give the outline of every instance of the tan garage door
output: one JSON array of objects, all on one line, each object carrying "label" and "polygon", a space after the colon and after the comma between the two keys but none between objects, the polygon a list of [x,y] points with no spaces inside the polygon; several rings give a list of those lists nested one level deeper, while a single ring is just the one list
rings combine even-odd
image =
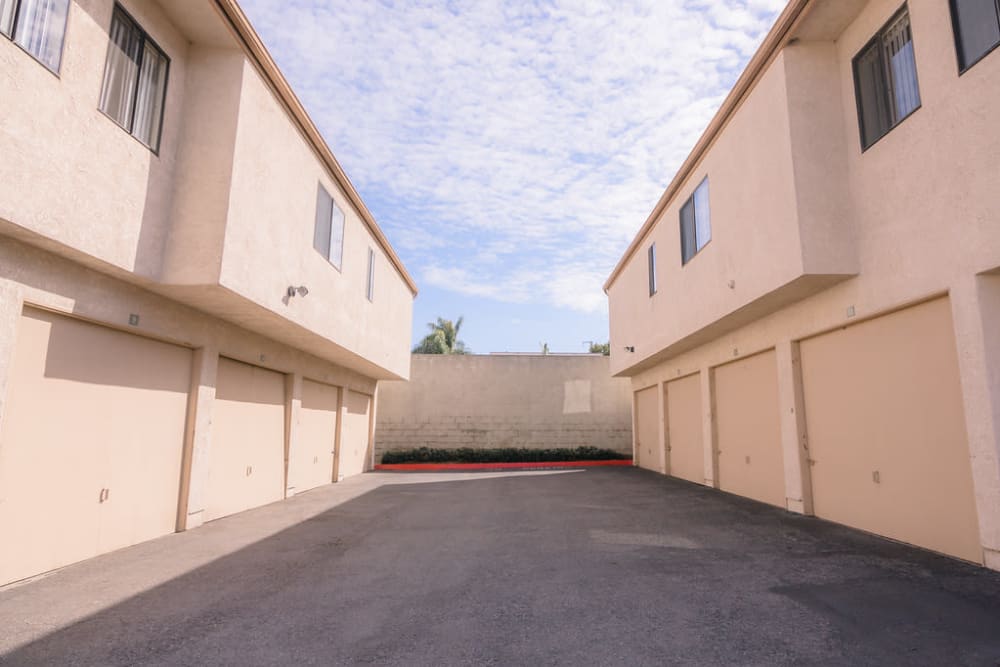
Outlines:
[{"label": "tan garage door", "polygon": [[212,422],[211,453],[206,511],[206,519],[211,520],[282,499],[284,495],[284,419],[285,399],[284,376],[276,372],[226,358],[220,358]]},{"label": "tan garage door", "polygon": [[780,434],[776,358],[773,350],[715,368],[716,423],[718,442],[719,485],[723,490],[782,507],[786,506],[783,461]]},{"label": "tan garage door", "polygon": [[303,379],[301,409],[299,427],[295,450],[291,452],[289,464],[289,474],[296,491],[299,492],[332,482],[334,453],[337,422],[338,396],[339,391],[337,387]]},{"label": "tan garage door", "polygon": [[981,563],[981,555],[949,300],[939,299],[835,332],[800,342],[802,370],[815,511],[817,516]]},{"label": "tan garage door", "polygon": [[175,531],[188,390],[190,385],[191,351],[178,347],[28,307],[20,319],[15,350],[10,368],[7,404],[0,439],[0,585]]},{"label": "tan garage door", "polygon": [[371,405],[371,396],[351,391],[345,389],[345,402],[346,412],[342,435],[339,469],[339,478],[341,479],[365,472],[368,456],[369,424],[369,417]]},{"label": "tan garage door", "polygon": [[658,388],[654,386],[635,392],[636,427],[636,451],[637,459],[636,464],[640,467],[659,472],[663,472],[663,451],[659,444],[659,412],[657,404],[658,398]]},{"label": "tan garage door", "polygon": [[667,416],[670,457],[670,475],[702,484],[705,480],[701,396],[701,383],[699,373],[667,383]]}]

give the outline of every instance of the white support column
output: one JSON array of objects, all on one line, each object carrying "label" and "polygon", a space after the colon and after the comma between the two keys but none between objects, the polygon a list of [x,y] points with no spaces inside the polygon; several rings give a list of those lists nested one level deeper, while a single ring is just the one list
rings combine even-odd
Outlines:
[{"label": "white support column", "polygon": [[719,489],[718,470],[718,454],[717,431],[715,421],[715,382],[714,369],[705,366],[700,372],[702,417],[703,446],[704,454],[704,485]]},{"label": "white support column", "polygon": [[639,467],[639,454],[637,444],[638,433],[637,410],[637,393],[633,385],[630,389],[631,395],[631,412],[632,434],[632,458],[634,467]]},{"label": "white support column", "polygon": [[219,355],[217,349],[206,347],[195,350],[193,357],[191,387],[189,397],[182,469],[182,477],[177,529],[181,531],[199,527],[204,521],[204,512],[207,499],[210,458],[212,415],[215,398]]},{"label": "white support column", "polygon": [[368,440],[368,471],[373,471],[375,468],[375,448],[376,426],[378,399],[378,384],[375,385],[370,401]]},{"label": "white support column", "polygon": [[950,291],[970,460],[984,562],[991,569],[1000,570],[1000,275],[969,276]]},{"label": "white support column", "polygon": [[0,429],[3,428],[4,407],[6,402],[8,377],[10,376],[8,369],[13,357],[18,325],[23,308],[23,303],[20,289],[14,284],[0,280]]},{"label": "white support column", "polygon": [[661,472],[665,475],[669,475],[671,470],[670,461],[670,452],[669,439],[667,427],[667,421],[666,386],[665,382],[658,382],[657,386],[658,404],[658,445],[662,460]]},{"label": "white support column", "polygon": [[348,389],[345,387],[338,387],[338,402],[334,449],[334,459],[332,481],[335,483],[340,481],[340,465],[342,446],[344,425],[347,412],[347,393]]},{"label": "white support column", "polygon": [[285,375],[285,498],[295,495],[298,471],[295,467],[294,462],[299,460],[296,454],[300,445],[299,440],[302,396],[302,375],[297,373]]},{"label": "white support column", "polygon": [[776,346],[781,438],[784,466],[786,506],[789,511],[809,515],[813,514],[811,486],[811,476],[808,451],[799,347],[796,341],[780,341]]}]

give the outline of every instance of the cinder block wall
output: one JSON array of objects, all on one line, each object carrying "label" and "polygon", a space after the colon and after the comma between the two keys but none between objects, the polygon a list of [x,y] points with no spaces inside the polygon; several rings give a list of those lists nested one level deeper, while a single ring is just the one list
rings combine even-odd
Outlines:
[{"label": "cinder block wall", "polygon": [[590,446],[611,449],[632,455],[630,381],[611,377],[608,357],[597,355],[413,355],[410,382],[380,382],[375,440],[376,462],[386,450],[422,447],[452,448],[463,447],[486,448],[504,447],[548,448]]}]

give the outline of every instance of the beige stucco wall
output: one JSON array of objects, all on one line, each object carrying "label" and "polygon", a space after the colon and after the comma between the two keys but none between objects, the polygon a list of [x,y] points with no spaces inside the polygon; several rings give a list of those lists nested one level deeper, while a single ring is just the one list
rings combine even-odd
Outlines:
[{"label": "beige stucco wall", "polygon": [[[198,0],[125,0],[121,3],[166,53],[171,60],[161,146],[155,154],[98,110],[113,0],[72,0],[61,70],[56,77],[8,39],[0,39],[0,99],[17,101],[5,106],[0,135],[5,157],[0,163],[0,231],[139,285],[148,286],[179,301],[372,377],[406,378],[413,292],[374,232],[304,133],[211,3]],[[343,270],[337,271],[312,248],[317,186],[321,181],[346,214]],[[366,299],[367,248],[377,253],[374,301]],[[289,285],[309,287],[309,297],[285,298]]]},{"label": "beige stucco wall", "polygon": [[[846,3],[851,13],[834,31],[826,18],[798,26],[800,42],[786,46],[702,161],[708,167],[695,174],[650,234],[666,239],[677,235],[677,208],[705,172],[712,180],[713,241],[683,270],[676,244],[657,241],[662,285],[681,281],[685,290],[657,307],[646,291],[644,244],[609,288],[613,370],[626,372],[636,389],[700,371],[703,396],[712,397],[714,367],[775,347],[787,508],[810,512],[811,495],[808,460],[808,414],[804,413],[797,341],[948,293],[958,359],[959,381],[982,551],[979,560],[1000,569],[1000,364],[994,331],[1000,309],[995,275],[1000,264],[1000,190],[996,189],[1000,135],[992,109],[1000,108],[1000,56],[996,51],[959,77],[948,4],[929,0],[909,1],[922,107],[864,153],[860,146],[851,59],[900,6],[890,0]],[[852,241],[857,276],[812,293],[804,291],[802,300],[752,312],[735,328],[717,326],[728,315],[697,321],[693,309],[733,314],[740,305],[718,290],[716,276],[679,278],[703,258],[730,253],[726,240],[733,239],[743,273],[735,277],[737,287],[787,261],[785,245],[756,246],[740,234],[768,233],[769,220],[747,215],[744,232],[728,223],[724,200],[742,201],[743,189],[724,187],[711,164],[735,162],[748,174],[772,168],[776,156],[764,147],[741,153],[724,136],[740,126],[739,117],[756,118],[751,103],[755,95],[782,96],[773,79],[783,78],[789,125],[791,167],[782,173],[783,185],[795,184],[793,196],[800,216],[824,217],[827,231],[841,229]],[[692,329],[703,326],[689,348],[669,348],[674,336],[656,339],[654,331]],[[712,453],[719,431],[709,412],[705,423],[706,472],[718,469]],[[829,177],[834,191],[845,193],[840,212],[815,188]],[[777,122],[756,116],[763,134],[784,117],[776,110]],[[760,201],[777,196],[785,190],[767,188],[755,193]],[[836,102],[818,112],[816,98]],[[822,240],[824,227],[798,227],[812,230]],[[636,345],[635,355],[623,351],[624,345]],[[752,212],[765,204],[745,202]],[[706,475],[708,484],[718,484],[715,475]],[[807,120],[819,112],[815,127]],[[743,146],[756,146],[749,136]],[[819,149],[825,158],[814,162]]]},{"label": "beige stucco wall", "polygon": [[[814,111],[815,99],[807,97],[804,110],[790,107],[789,78],[783,53],[766,73],[663,213],[609,290],[613,373],[649,366],[665,354],[698,344],[739,323],[801,298],[857,272],[850,230],[841,230],[836,178],[827,183],[811,178],[819,169],[807,166],[812,160],[825,161],[829,141],[816,141],[807,146],[792,147],[792,130],[801,124],[801,116]],[[683,267],[681,263],[679,210],[707,175],[709,182],[712,239]],[[648,295],[647,248],[656,243],[658,293]],[[797,72],[801,67],[797,58],[787,66]],[[801,209],[799,199],[807,199],[808,205]]]},{"label": "beige stucco wall", "polygon": [[[16,322],[25,306],[37,306],[128,332],[174,343],[194,350],[191,396],[188,402],[187,433],[176,447],[185,449],[191,462],[180,525],[197,526],[209,501],[208,495],[217,376],[220,355],[265,368],[289,378],[306,378],[370,396],[376,390],[375,380],[205,314],[153,293],[14,240],[0,238],[0,353],[0,385],[6,390],[0,393],[0,415],[7,409],[7,369],[18,346]],[[279,427],[277,446],[279,458],[283,439],[292,459],[300,458],[301,438],[309,435],[309,427],[299,428],[295,423],[290,443]],[[78,429],[77,445],[84,449],[99,445],[100,433]],[[129,316],[138,315],[139,325],[129,326]],[[296,422],[301,419],[301,409],[292,412]],[[0,418],[0,429],[7,422]]]},{"label": "beige stucco wall", "polygon": [[376,462],[386,450],[420,447],[459,448],[527,447],[531,448],[593,446],[632,454],[631,397],[628,381],[609,377],[607,356],[589,355],[413,355],[411,381],[380,383],[376,435]]},{"label": "beige stucco wall", "polygon": [[27,232],[78,250],[94,259],[151,278],[158,273],[163,240],[170,225],[169,214],[185,87],[188,40],[171,24],[157,3],[150,0],[126,0],[123,4],[172,58],[160,155],[156,155],[98,110],[108,44],[108,32],[114,3],[109,0],[74,0],[70,6],[62,64],[58,78],[9,40],[0,37],[0,98],[5,100],[0,136],[5,155],[0,164],[0,218]]}]

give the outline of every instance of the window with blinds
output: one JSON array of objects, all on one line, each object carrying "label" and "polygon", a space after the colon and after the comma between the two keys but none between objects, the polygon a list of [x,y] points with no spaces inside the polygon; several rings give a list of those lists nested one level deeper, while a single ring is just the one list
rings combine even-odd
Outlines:
[{"label": "window with blinds", "polygon": [[12,39],[28,53],[53,72],[58,73],[60,68],[62,51],[69,8],[69,0],[0,0],[0,33]]},{"label": "window with blinds", "polygon": [[120,6],[115,6],[109,35],[110,39],[99,106],[100,110],[156,153],[159,148],[166,91],[169,69],[169,60],[163,52]]},{"label": "window with blinds", "polygon": [[917,109],[921,104],[908,9],[904,6],[861,51],[854,59],[853,65],[862,149],[867,149]]},{"label": "window with blinds", "polygon": [[366,284],[366,297],[369,302],[373,302],[374,298],[375,266],[375,254],[373,249],[369,248],[368,251],[367,277]]},{"label": "window with blinds", "polygon": [[345,218],[344,212],[336,203],[321,183],[318,187],[318,193],[316,215],[314,230],[314,248],[337,269],[341,269]]},{"label": "window with blinds", "polygon": [[647,252],[648,266],[648,278],[649,296],[653,296],[657,290],[656,261],[656,247],[654,242],[650,246]]},{"label": "window with blinds", "polygon": [[707,176],[699,185],[691,196],[682,207],[680,213],[680,228],[682,265],[691,260],[711,239],[711,222],[709,200],[709,182]]},{"label": "window with blinds", "polygon": [[960,72],[964,72],[1000,45],[1000,0],[950,0],[951,10]]}]

